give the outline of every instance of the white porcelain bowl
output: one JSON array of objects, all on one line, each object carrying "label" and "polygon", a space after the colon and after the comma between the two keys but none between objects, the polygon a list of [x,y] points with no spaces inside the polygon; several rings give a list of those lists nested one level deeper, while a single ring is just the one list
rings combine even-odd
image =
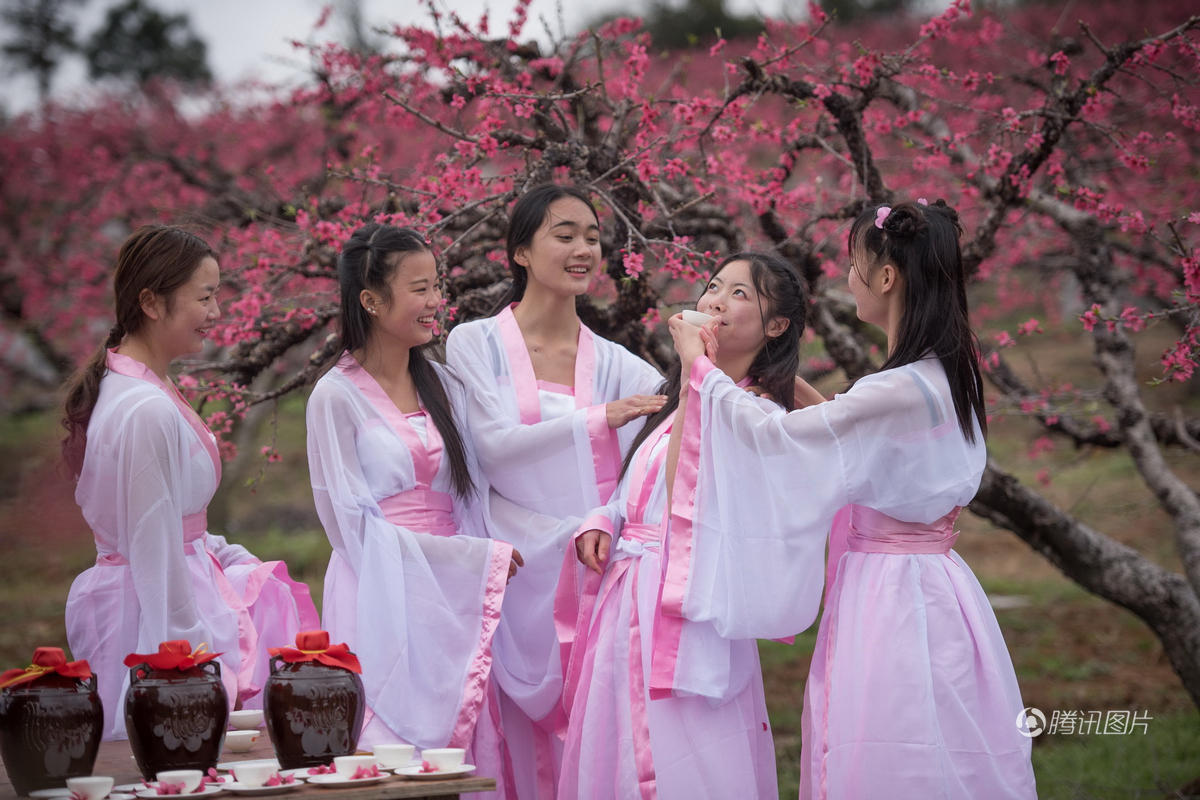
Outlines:
[{"label": "white porcelain bowl", "polygon": [[405,767],[409,766],[415,751],[415,746],[407,744],[379,744],[374,747],[373,755],[377,758],[380,768],[392,769]]},{"label": "white porcelain bowl", "polygon": [[685,309],[681,313],[683,320],[688,323],[700,327],[714,319],[712,316],[695,310]]},{"label": "white porcelain bowl", "polygon": [[270,777],[278,772],[278,768],[275,762],[267,760],[254,760],[235,764],[232,771],[238,783],[248,787],[262,787]]},{"label": "white porcelain bowl", "polygon": [[251,730],[256,729],[261,726],[265,715],[261,709],[250,709],[248,710],[239,710],[230,712],[229,717],[229,723],[232,728],[240,730]]},{"label": "white porcelain bowl", "polygon": [[428,762],[439,770],[453,770],[463,765],[465,757],[465,750],[461,748],[428,748],[421,751],[422,759]]},{"label": "white porcelain bowl", "polygon": [[377,765],[377,758],[373,755],[348,755],[333,758],[334,765],[338,776],[345,779],[352,778],[356,771],[361,768],[369,768]]},{"label": "white porcelain bowl", "polygon": [[183,787],[182,794],[189,794],[193,792],[200,786],[203,774],[200,770],[170,770],[157,773],[156,778],[159,783],[182,784]]},{"label": "white porcelain bowl", "polygon": [[73,794],[81,796],[86,800],[103,800],[111,791],[115,782],[112,777],[98,776],[80,776],[67,778],[66,784]]},{"label": "white porcelain bowl", "polygon": [[225,736],[224,747],[224,751],[239,753],[249,751],[253,745],[262,734],[256,730],[235,730],[227,732]]}]

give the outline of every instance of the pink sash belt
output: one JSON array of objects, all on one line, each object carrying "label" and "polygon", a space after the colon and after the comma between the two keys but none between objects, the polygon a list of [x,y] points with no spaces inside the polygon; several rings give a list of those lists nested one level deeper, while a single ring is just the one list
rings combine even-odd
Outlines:
[{"label": "pink sash belt", "polygon": [[657,524],[650,525],[638,523],[625,523],[622,528],[611,558],[619,558],[622,554],[631,557],[640,557],[646,549],[658,549],[661,545],[661,526]]},{"label": "pink sash belt", "polygon": [[[203,537],[207,530],[207,518],[206,509],[199,512],[184,516],[182,520],[184,539],[184,552],[190,555],[196,552],[195,541]],[[103,566],[117,566],[129,564],[128,558],[119,552],[109,552],[105,553],[98,553],[96,564]]]},{"label": "pink sash belt", "polygon": [[379,501],[379,505],[386,519],[393,524],[407,528],[418,533],[426,533],[441,536],[454,536],[458,532],[453,517],[453,499],[449,494],[425,488],[415,488],[397,494]]},{"label": "pink sash belt", "polygon": [[[251,616],[249,604],[257,597],[263,583],[281,566],[281,562],[256,562],[254,574],[246,581],[245,596],[231,584],[217,556],[205,546],[204,537],[207,530],[206,510],[182,517],[184,539],[183,548],[186,555],[201,553],[207,556],[211,566],[210,577],[217,592],[225,605],[237,618],[237,662],[227,661],[226,665],[237,668],[238,701],[244,701],[256,695],[262,687],[254,682],[254,674],[258,660],[258,632]],[[129,565],[129,560],[125,555],[115,552],[98,554],[96,565],[109,566]],[[226,658],[234,658],[231,652]]]},{"label": "pink sash belt", "polygon": [[847,550],[853,552],[896,554],[947,554],[952,548],[958,535],[953,527],[960,509],[956,509],[932,523],[912,523],[899,520],[872,509],[861,506],[853,506],[847,536]]}]

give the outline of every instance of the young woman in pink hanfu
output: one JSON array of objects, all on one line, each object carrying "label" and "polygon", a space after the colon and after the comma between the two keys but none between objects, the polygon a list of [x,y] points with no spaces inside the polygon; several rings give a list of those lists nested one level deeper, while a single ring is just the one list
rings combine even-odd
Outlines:
[{"label": "young woman in pink hanfu", "polygon": [[335,640],[347,642],[360,659],[368,709],[359,748],[398,742],[427,747],[464,747],[479,772],[498,779],[497,797],[513,797],[511,773],[500,736],[495,688],[490,680],[493,640],[508,582],[521,560],[511,545],[488,537],[482,502],[488,488],[477,474],[469,441],[463,434],[462,386],[450,372],[427,356],[441,299],[436,259],[422,236],[409,229],[370,223],[352,234],[339,259],[342,356],[314,387],[306,411],[310,475],[317,509],[333,549],[324,584],[323,624]]},{"label": "young woman in pink hanfu", "polygon": [[269,671],[267,648],[291,641],[299,631],[319,622],[306,585],[291,580],[282,561],[261,562],[243,548],[207,532],[206,509],[220,481],[220,462],[214,436],[172,383],[167,370],[174,358],[198,352],[219,316],[217,297],[219,269],[215,253],[197,236],[174,227],[148,226],[133,233],[121,247],[113,279],[117,321],[100,350],[69,384],[64,415],[64,458],[78,477],[75,497],[94,535],[98,552],[96,564],[74,579],[66,605],[66,632],[74,657],[88,660],[95,670],[104,710],[106,739],[126,738],[123,701],[129,674],[122,660],[131,652],[153,652],[161,641],[185,639],[220,653],[221,672],[230,704],[242,707],[261,707],[261,691]]},{"label": "young woman in pink hanfu", "polygon": [[483,472],[491,486],[490,511],[498,536],[518,547],[526,561],[519,580],[510,586],[496,639],[493,672],[500,687],[504,733],[513,759],[521,800],[553,798],[560,756],[562,659],[553,618],[553,600],[566,549],[584,513],[610,499],[625,451],[639,426],[628,422],[659,409],[666,398],[652,394],[662,378],[656,370],[621,346],[595,335],[579,321],[574,300],[585,293],[601,263],[599,220],[586,194],[572,186],[542,185],[527,192],[512,208],[506,248],[514,286],[496,316],[459,325],[449,333],[446,358],[467,387],[469,425]]},{"label": "young woman in pink hanfu", "polygon": [[[668,525],[668,489],[675,466],[667,448],[677,416],[673,402],[648,420],[633,447],[613,500],[583,521],[576,544],[579,561],[591,570],[584,582],[564,694],[569,723],[558,795],[562,800],[775,798],[777,791],[773,742],[766,714],[756,642],[752,638],[731,639],[706,622],[688,622],[673,640],[662,636],[658,622],[660,601],[669,589],[662,584],[663,545]],[[723,333],[718,362],[741,383],[792,404],[799,340],[805,324],[805,298],[799,276],[790,265],[773,255],[743,252],[726,258],[716,269],[696,307],[715,318]],[[652,664],[671,658],[679,665],[668,684],[652,685]],[[720,474],[731,486],[754,481],[753,473],[730,469]],[[665,386],[668,396],[678,399],[679,367],[674,368]],[[750,511],[735,522],[750,532],[762,518]],[[750,403],[777,409],[774,401],[739,390]]]},{"label": "young woman in pink hanfu", "polygon": [[[957,214],[943,203],[871,207],[856,220],[849,235],[849,284],[861,319],[886,331],[889,352],[882,368],[828,402],[787,413],[748,399],[725,370],[705,356],[705,340],[723,350],[724,331],[699,330],[673,318],[669,325],[690,383],[683,388],[681,442],[666,583],[679,588],[663,605],[666,628],[707,620],[727,636],[782,637],[809,626],[820,601],[822,551],[831,523],[830,580],[805,694],[802,728],[801,798],[1035,798],[1029,738],[1018,725],[1023,706],[1011,661],[989,602],[969,568],[953,550],[956,517],[976,492],[986,462],[983,397],[975,340],[969,326]],[[740,464],[755,480],[728,482],[725,465]],[[763,522],[751,528],[723,524],[752,510]]]}]

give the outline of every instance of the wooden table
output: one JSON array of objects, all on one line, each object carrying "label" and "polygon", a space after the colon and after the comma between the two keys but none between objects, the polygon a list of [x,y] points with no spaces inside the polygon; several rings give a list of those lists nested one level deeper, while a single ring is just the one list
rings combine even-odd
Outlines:
[{"label": "wooden table", "polygon": [[[396,775],[379,783],[353,788],[325,788],[317,785],[307,784],[300,788],[268,797],[272,800],[314,800],[319,797],[328,800],[390,800],[404,798],[458,798],[460,793],[494,791],[497,785],[493,778],[473,776],[443,780],[410,780]],[[127,741],[101,742],[93,774],[114,777],[116,785],[141,782],[142,778],[132,757]],[[268,737],[264,734],[247,753],[222,753],[222,762],[229,762],[273,757],[274,753]],[[7,800],[18,797],[4,769],[0,766],[0,800]],[[215,796],[221,800],[240,800],[242,795],[226,792]]]}]

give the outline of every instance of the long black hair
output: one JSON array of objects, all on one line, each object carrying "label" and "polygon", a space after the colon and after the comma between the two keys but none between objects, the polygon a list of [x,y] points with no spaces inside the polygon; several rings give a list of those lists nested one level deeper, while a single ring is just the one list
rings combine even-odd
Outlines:
[{"label": "long black hair", "polygon": [[[389,282],[404,254],[430,251],[429,245],[421,235],[411,229],[372,223],[357,229],[344,246],[338,264],[341,312],[340,350],[355,352],[366,347],[373,321],[360,301],[362,290],[372,290],[390,301]],[[474,484],[468,470],[464,444],[454,420],[447,394],[426,353],[432,346],[432,342],[410,350],[408,369],[420,400],[432,419],[443,440],[445,452],[449,458],[452,482],[455,492],[465,498],[474,492]]]},{"label": "long black hair", "polygon": [[[806,326],[808,297],[799,273],[789,262],[774,254],[749,251],[729,255],[720,262],[709,278],[715,278],[728,264],[742,260],[749,264],[753,283],[759,295],[767,299],[767,308],[761,311],[764,333],[769,320],[781,316],[789,321],[787,328],[776,337],[767,337],[751,365],[748,374],[753,382],[789,412],[794,408],[795,380],[799,366],[799,344]],[[669,369],[666,378],[658,392],[669,398],[663,408],[649,417],[631,444],[622,466],[621,477],[627,471],[636,451],[650,434],[677,409],[682,378],[680,360],[676,358]]]},{"label": "long black hair", "polygon": [[507,261],[512,278],[511,285],[491,311],[493,316],[513,303],[520,302],[528,284],[528,270],[516,262],[515,257],[518,249],[529,246],[537,232],[546,220],[550,205],[556,201],[568,197],[578,199],[588,207],[599,224],[599,218],[594,206],[584,190],[576,186],[545,183],[531,188],[515,203],[511,212],[506,239]]},{"label": "long black hair", "polygon": [[960,429],[968,440],[974,443],[973,413],[984,435],[987,429],[977,340],[969,324],[965,274],[961,256],[960,238],[962,231],[957,212],[940,199],[931,205],[909,202],[894,205],[877,228],[876,221],[883,214],[881,205],[867,208],[854,222],[847,242],[853,269],[867,269],[859,274],[865,283],[872,269],[891,263],[904,279],[904,307],[892,351],[880,369],[893,368],[918,361],[932,352],[941,362],[946,373]]}]

